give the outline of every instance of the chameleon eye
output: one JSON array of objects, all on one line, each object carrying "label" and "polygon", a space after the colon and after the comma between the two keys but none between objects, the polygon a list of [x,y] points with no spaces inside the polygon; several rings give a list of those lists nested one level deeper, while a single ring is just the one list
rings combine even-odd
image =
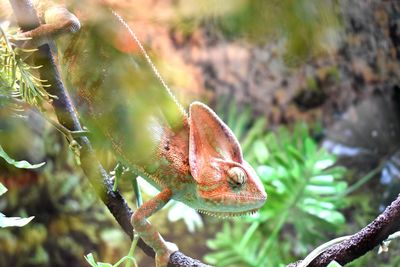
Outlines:
[{"label": "chameleon eye", "polygon": [[233,167],[228,171],[228,175],[230,179],[229,182],[234,185],[241,185],[246,182],[246,178],[247,178],[245,173],[244,170],[239,167]]}]

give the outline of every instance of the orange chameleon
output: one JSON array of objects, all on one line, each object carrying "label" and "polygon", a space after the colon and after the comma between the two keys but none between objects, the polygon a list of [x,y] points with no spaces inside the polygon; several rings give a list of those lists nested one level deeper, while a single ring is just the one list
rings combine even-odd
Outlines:
[{"label": "orange chameleon", "polygon": [[[96,149],[110,148],[119,160],[160,190],[159,194],[139,207],[132,217],[132,225],[139,236],[156,252],[156,267],[167,266],[170,254],[178,249],[174,244],[164,241],[161,235],[146,219],[159,210],[171,199],[177,200],[203,213],[224,217],[240,215],[255,212],[265,203],[267,195],[259,178],[254,170],[243,158],[239,143],[230,129],[211,109],[201,102],[195,102],[190,105],[188,115],[175,98],[165,83],[134,33],[118,14],[108,9],[89,5],[84,1],[79,1],[75,7],[81,10],[83,19],[79,21],[72,13],[61,7],[50,8],[46,13],[46,24],[23,35],[33,38],[24,44],[25,47],[37,46],[57,36],[63,35],[58,41],[58,50],[64,81],[76,100],[83,124],[88,128]],[[119,49],[121,32],[129,36],[127,47],[131,47],[131,41],[137,45],[139,49],[132,49],[130,54]],[[73,35],[64,36],[65,32],[77,32]],[[164,89],[160,90],[160,82]]]}]

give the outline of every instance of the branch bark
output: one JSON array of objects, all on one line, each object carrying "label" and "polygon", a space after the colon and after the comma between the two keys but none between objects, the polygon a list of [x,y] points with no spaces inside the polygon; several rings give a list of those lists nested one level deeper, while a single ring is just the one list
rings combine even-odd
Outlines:
[{"label": "branch bark", "polygon": [[[88,137],[80,137],[75,139],[81,147],[80,154],[81,166],[83,171],[98,195],[102,201],[107,207],[127,235],[132,239],[133,235],[133,229],[130,220],[132,212],[127,203],[120,193],[112,190],[113,185],[107,173],[95,155]],[[39,70],[41,79],[47,80],[50,87],[46,88],[49,94],[58,97],[52,101],[52,105],[55,111],[59,123],[71,131],[80,131],[82,128],[75,110],[76,110],[62,81],[49,45],[46,44],[39,47],[38,51],[34,55],[34,64],[37,66],[43,66]],[[28,31],[36,28],[41,25],[38,16],[31,0],[10,0],[11,5],[19,26],[24,31]],[[208,266],[197,260],[189,257],[178,251],[172,254],[169,262],[169,266]],[[140,239],[137,245],[149,256],[154,257],[154,251]]]},{"label": "branch bark", "polygon": [[[400,230],[400,195],[398,195],[397,199],[392,202],[385,210],[382,214],[381,214],[369,224],[358,232],[356,233],[348,239],[331,247],[323,252],[310,263],[309,267],[327,266],[333,260],[337,261],[339,264],[344,265],[360,257],[373,249],[380,244],[392,234]],[[287,267],[296,267],[302,261],[300,261],[287,265]]]}]

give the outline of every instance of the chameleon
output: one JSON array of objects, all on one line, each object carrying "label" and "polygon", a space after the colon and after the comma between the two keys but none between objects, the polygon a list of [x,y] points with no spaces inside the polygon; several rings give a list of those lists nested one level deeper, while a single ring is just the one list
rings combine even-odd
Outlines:
[{"label": "chameleon", "polygon": [[155,252],[156,267],[166,267],[171,254],[178,249],[176,245],[165,241],[154,226],[146,220],[158,211],[171,199],[178,200],[202,213],[222,217],[238,216],[255,212],[264,205],[267,195],[260,179],[253,168],[244,159],[239,142],[231,130],[217,115],[214,111],[202,102],[196,101],[190,104],[188,113],[178,101],[162,78],[149,55],[132,30],[116,12],[95,2],[85,1],[76,1],[70,8],[79,11],[80,19],[63,7],[52,7],[47,10],[45,16],[46,23],[31,31],[22,34],[30,39],[20,46],[33,47],[57,39],[57,53],[63,80],[77,105],[80,119],[90,133],[90,138],[101,157],[101,151],[112,151],[116,158],[146,180],[160,191],[158,195],[144,203],[133,214],[131,220],[134,230]]}]

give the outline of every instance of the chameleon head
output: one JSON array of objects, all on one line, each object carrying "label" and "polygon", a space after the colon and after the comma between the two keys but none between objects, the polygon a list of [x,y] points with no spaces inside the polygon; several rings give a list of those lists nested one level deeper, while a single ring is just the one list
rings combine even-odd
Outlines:
[{"label": "chameleon head", "polygon": [[189,163],[191,173],[196,183],[196,188],[199,206],[198,208],[200,212],[223,217],[232,216],[255,212],[265,203],[267,196],[263,186],[258,176],[254,170],[243,158],[240,146],[236,138],[232,132],[212,110],[205,105],[199,102],[193,102],[190,107],[190,115],[189,119],[190,127],[189,152]]}]

